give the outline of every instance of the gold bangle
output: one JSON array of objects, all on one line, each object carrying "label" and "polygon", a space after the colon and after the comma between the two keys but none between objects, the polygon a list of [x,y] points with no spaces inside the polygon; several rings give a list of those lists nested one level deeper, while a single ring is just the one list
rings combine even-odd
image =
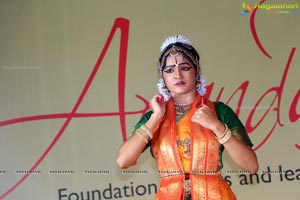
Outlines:
[{"label": "gold bangle", "polygon": [[143,131],[149,136],[150,140],[152,139],[152,133],[150,129],[145,125],[141,125],[140,129]]},{"label": "gold bangle", "polygon": [[149,135],[141,129],[139,129],[141,128],[137,129],[137,133],[138,131],[142,136],[143,134],[143,138],[144,136],[149,142],[150,138]]},{"label": "gold bangle", "polygon": [[218,140],[221,139],[227,134],[228,130],[228,126],[225,124],[224,123],[225,129],[225,130],[221,136],[216,136],[216,137]]},{"label": "gold bangle", "polygon": [[218,139],[218,140],[220,144],[224,144],[231,138],[232,134],[229,128],[228,130],[224,137],[220,139]]}]

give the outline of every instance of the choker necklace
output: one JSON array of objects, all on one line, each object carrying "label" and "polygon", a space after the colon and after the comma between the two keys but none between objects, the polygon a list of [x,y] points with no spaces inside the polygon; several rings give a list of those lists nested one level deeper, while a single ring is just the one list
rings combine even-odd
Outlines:
[{"label": "choker necklace", "polygon": [[181,104],[177,103],[174,103],[174,107],[175,107],[176,114],[184,114],[191,106],[193,102],[189,102],[191,103],[185,103]]}]

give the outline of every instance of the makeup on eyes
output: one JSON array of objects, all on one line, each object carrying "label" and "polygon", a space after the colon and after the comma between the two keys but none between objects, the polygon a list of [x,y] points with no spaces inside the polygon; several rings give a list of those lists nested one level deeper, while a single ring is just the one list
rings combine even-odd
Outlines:
[{"label": "makeup on eyes", "polygon": [[178,66],[183,71],[188,71],[192,68],[194,68],[188,63],[178,63],[180,64],[169,65],[165,67],[163,71],[167,73],[171,73],[175,70],[173,69]]}]

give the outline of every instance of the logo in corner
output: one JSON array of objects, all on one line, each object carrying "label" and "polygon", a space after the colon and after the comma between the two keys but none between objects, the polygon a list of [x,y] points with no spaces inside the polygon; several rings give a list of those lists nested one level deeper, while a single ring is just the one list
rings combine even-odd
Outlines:
[{"label": "logo in corner", "polygon": [[248,13],[250,13],[255,9],[253,8],[246,3],[247,2],[242,2],[242,6],[240,14],[242,15],[240,16],[243,16]]},{"label": "logo in corner", "polygon": [[296,13],[300,6],[299,7],[299,3],[272,3],[262,4],[256,3],[253,7],[249,6],[246,2],[242,2],[242,7],[240,12],[241,16],[244,16],[245,14],[253,12],[254,9],[256,8],[267,11],[270,14],[289,14]]}]

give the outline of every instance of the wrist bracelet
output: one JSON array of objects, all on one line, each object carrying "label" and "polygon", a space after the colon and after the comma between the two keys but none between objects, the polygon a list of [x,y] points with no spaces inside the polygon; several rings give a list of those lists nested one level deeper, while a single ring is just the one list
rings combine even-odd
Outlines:
[{"label": "wrist bracelet", "polygon": [[218,139],[218,140],[220,144],[224,144],[231,138],[232,134],[230,129],[228,129],[226,133],[222,138]]},{"label": "wrist bracelet", "polygon": [[152,139],[152,133],[150,129],[145,125],[141,125],[140,129],[144,132],[149,136],[150,140]]},{"label": "wrist bracelet", "polygon": [[224,123],[225,129],[225,130],[221,136],[216,136],[216,137],[218,140],[221,139],[227,134],[228,130],[228,126],[225,124]]}]

